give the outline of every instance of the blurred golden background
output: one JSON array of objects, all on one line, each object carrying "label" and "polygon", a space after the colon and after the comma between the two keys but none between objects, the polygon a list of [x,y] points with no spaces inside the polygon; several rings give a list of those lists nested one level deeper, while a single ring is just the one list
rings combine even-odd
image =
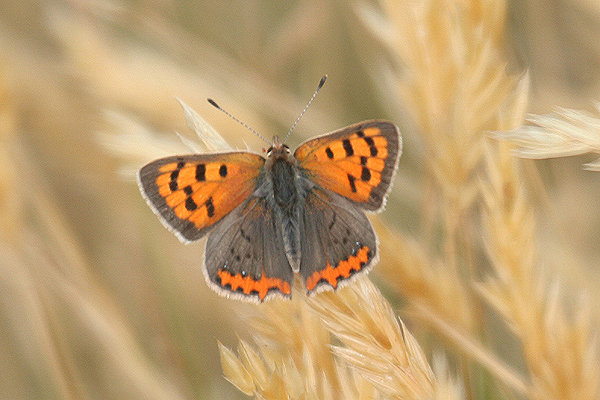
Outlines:
[{"label": "blurred golden background", "polygon": [[[444,104],[462,107],[465,114],[479,110],[457,95],[458,69],[429,89],[449,96],[427,116],[438,125],[423,125],[428,97],[416,95],[405,82],[421,79],[414,64],[415,50],[436,46],[437,55],[445,51],[446,9],[458,10],[453,18],[468,18],[456,55],[470,43],[472,32],[480,32],[495,59],[515,79],[529,80],[525,111],[546,114],[560,107],[593,111],[593,100],[600,100],[600,2],[589,0],[457,1],[350,1],[334,0],[264,1],[83,0],[9,1],[0,2],[0,308],[0,399],[146,399],[247,398],[223,377],[217,340],[234,348],[239,337],[250,339],[253,335],[244,318],[258,306],[219,297],[208,288],[201,273],[203,241],[185,246],[163,227],[144,202],[134,181],[137,168],[158,157],[189,152],[174,132],[195,141],[175,96],[183,100],[220,132],[233,147],[262,151],[262,141],[205,102],[208,97],[267,137],[285,134],[325,73],[329,80],[287,143],[293,148],[305,139],[366,119],[386,118],[400,125],[405,149],[387,207],[376,226],[382,242],[382,267],[376,266],[370,278],[379,286],[430,358],[434,352],[448,352],[460,360],[461,348],[415,315],[410,291],[389,283],[386,272],[395,267],[399,248],[385,243],[388,236],[421,244],[444,267],[450,253],[459,274],[481,282],[490,271],[481,229],[479,175],[473,180],[474,199],[450,224],[440,200],[448,193],[437,184],[445,172],[436,172],[436,143],[422,132],[430,129],[442,138],[462,129],[458,116]],[[533,258],[543,272],[540,285],[545,293],[561,292],[557,299],[569,317],[583,300],[589,305],[589,333],[597,336],[600,311],[600,174],[582,170],[581,164],[595,160],[594,154],[540,161],[520,160],[524,178],[515,187],[524,189],[531,210]],[[521,354],[521,345],[491,306],[478,305],[485,316],[471,331],[524,376],[534,373]],[[450,366],[452,375],[464,377],[465,398],[528,398],[488,382],[484,372],[455,360]],[[446,64],[460,61],[423,57],[423,63],[446,71]],[[479,139],[489,141],[487,130],[500,129],[486,122],[476,125]],[[423,39],[418,46],[400,34],[410,29]],[[465,228],[453,246],[443,238]],[[411,26],[427,13],[430,26]],[[485,162],[478,158],[472,171],[483,171]],[[447,133],[443,120],[457,123]],[[469,252],[459,244],[477,242]],[[432,44],[427,35],[437,35],[442,39]],[[454,118],[434,118],[448,111]],[[452,155],[462,149],[445,149]],[[505,93],[515,90],[510,82]]]}]

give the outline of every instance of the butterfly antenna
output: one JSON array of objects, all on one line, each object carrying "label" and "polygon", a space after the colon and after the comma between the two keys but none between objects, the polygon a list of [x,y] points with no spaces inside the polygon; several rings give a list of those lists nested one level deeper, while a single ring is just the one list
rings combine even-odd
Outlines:
[{"label": "butterfly antenna", "polygon": [[315,98],[320,89],[322,88],[327,78],[327,75],[324,75],[321,79],[316,90],[315,91],[305,107],[295,121],[282,142],[283,143],[285,143],[287,139],[291,134],[294,129]]},{"label": "butterfly antenna", "polygon": [[245,123],[241,121],[237,118],[222,108],[213,100],[209,98],[210,99],[207,99],[210,104],[227,115],[228,116],[252,132],[261,139],[265,142],[270,145],[272,143],[269,141],[255,130]]}]

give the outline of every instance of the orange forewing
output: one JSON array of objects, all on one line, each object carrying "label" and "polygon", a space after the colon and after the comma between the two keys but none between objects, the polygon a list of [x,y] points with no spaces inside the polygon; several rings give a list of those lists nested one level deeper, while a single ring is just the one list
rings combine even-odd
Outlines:
[{"label": "orange forewing", "polygon": [[261,172],[265,161],[263,157],[250,153],[237,152],[237,153],[177,156],[157,160],[141,168],[139,176],[140,185],[150,205],[175,231],[180,231],[186,240],[195,240],[202,236],[207,230],[251,195],[256,188],[256,181]]},{"label": "orange forewing", "polygon": [[310,140],[302,144],[295,152],[295,156],[312,181],[323,187],[343,196],[368,209],[375,210],[380,208],[397,164],[400,149],[399,134],[396,126],[390,123],[379,121],[372,121],[351,126],[339,131]]}]

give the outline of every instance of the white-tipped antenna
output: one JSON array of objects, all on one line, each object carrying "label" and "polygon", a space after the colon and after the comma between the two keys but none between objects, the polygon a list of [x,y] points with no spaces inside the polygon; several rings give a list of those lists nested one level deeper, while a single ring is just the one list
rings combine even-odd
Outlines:
[{"label": "white-tipped antenna", "polygon": [[272,143],[269,141],[260,134],[255,130],[245,123],[241,121],[228,112],[222,108],[213,100],[209,98],[206,100],[213,106],[224,113],[235,121],[237,122],[252,132],[261,139],[265,142],[270,145]]},{"label": "white-tipped antenna", "polygon": [[327,78],[327,75],[324,75],[321,79],[316,90],[315,91],[305,107],[295,121],[283,140],[282,143],[285,143],[287,139],[291,134],[294,129],[315,98],[320,89],[322,88]]}]

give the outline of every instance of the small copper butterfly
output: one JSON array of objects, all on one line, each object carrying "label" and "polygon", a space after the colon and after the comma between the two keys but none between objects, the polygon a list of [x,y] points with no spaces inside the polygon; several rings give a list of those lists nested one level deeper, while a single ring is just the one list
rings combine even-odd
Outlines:
[{"label": "small copper butterfly", "polygon": [[372,120],[358,123],[305,141],[292,154],[289,147],[275,137],[266,157],[248,152],[235,152],[212,154],[194,154],[162,158],[145,165],[138,173],[139,187],[148,204],[164,223],[184,243],[198,240],[210,232],[205,247],[204,270],[207,281],[218,293],[252,301],[263,301],[275,295],[290,298],[295,273],[299,273],[309,294],[324,288],[336,288],[360,272],[368,270],[378,259],[378,239],[364,211],[378,212],[382,209],[398,164],[402,146],[401,136],[395,124],[380,120]]}]

